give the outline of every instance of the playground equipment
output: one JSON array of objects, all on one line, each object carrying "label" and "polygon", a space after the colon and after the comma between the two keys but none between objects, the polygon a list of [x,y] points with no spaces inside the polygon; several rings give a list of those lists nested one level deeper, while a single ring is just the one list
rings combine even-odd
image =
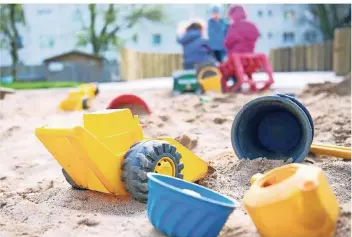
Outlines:
[{"label": "playground equipment", "polygon": [[83,110],[88,109],[90,108],[92,103],[92,99],[96,97],[99,93],[98,85],[95,83],[90,83],[86,84],[81,84],[78,89],[73,90],[69,92],[67,98],[60,102],[59,109],[64,111]]},{"label": "playground equipment", "polygon": [[11,94],[15,93],[15,90],[7,88],[1,88],[0,86],[0,100],[6,99],[5,98],[5,97],[7,94]]},{"label": "playground equipment", "polygon": [[197,79],[200,85],[200,87],[203,92],[212,91],[219,93],[222,93],[221,80],[222,75],[219,69],[213,66],[204,66],[199,69],[197,75]]},{"label": "playground equipment", "polygon": [[179,95],[186,92],[192,92],[198,94],[198,95],[203,94],[208,91],[213,91],[221,93],[221,74],[220,70],[213,65],[209,64],[210,65],[200,65],[196,67],[199,69],[178,71],[173,74],[173,95]]},{"label": "playground equipment", "polygon": [[303,104],[293,97],[283,94],[278,94],[274,96],[266,96],[255,99],[246,104],[237,114],[232,124],[231,139],[233,148],[237,156],[241,159],[255,159],[259,157],[265,157],[268,159],[278,159],[286,160],[292,158],[294,162],[302,162],[308,154],[314,137],[314,126],[312,118],[310,114]]},{"label": "playground equipment", "polygon": [[[243,54],[235,53],[230,56],[227,61],[221,64],[219,68],[222,74],[221,82],[222,86],[222,90],[224,93],[231,92],[254,93],[260,92],[265,90],[269,88],[274,82],[272,70],[270,63],[265,54],[257,53],[253,53]],[[258,80],[254,81],[252,77],[255,72],[261,69],[261,67],[268,76],[267,80],[260,81]],[[244,83],[249,85],[249,90],[244,92],[243,88]]]},{"label": "playground equipment", "polygon": [[[198,70],[188,70],[175,72],[173,76],[174,80],[173,91],[174,95],[178,95],[184,92],[194,92],[198,94],[202,94],[207,91],[214,91],[220,93],[226,93],[233,92],[249,94],[256,93],[266,90],[274,83],[273,74],[271,66],[265,54],[257,53],[242,54],[236,53],[231,55],[227,61],[223,63],[217,68],[213,65],[200,65]],[[253,74],[262,68],[268,76],[266,80],[253,80]],[[244,85],[249,84],[249,90],[244,90]]]},{"label": "playground equipment", "polygon": [[132,94],[124,94],[114,98],[109,104],[107,108],[108,109],[130,109],[133,114],[136,115],[140,115],[142,110],[145,114],[150,114],[151,112],[148,106],[144,100],[137,96]]},{"label": "playground equipment", "polygon": [[272,170],[265,174],[258,174],[252,177],[251,181],[252,185],[245,195],[243,200],[245,208],[252,219],[260,234],[264,237],[293,237],[302,236],[319,237],[323,236],[330,237],[334,234],[339,213],[339,209],[338,202],[322,170],[319,167],[300,164],[289,164]]},{"label": "playground equipment", "polygon": [[118,195],[129,195],[140,201],[146,201],[148,196],[147,173],[153,172],[171,176],[193,182],[202,178],[207,174],[208,166],[204,161],[178,142],[171,138],[148,138],[144,136],[138,117],[133,115],[129,109],[107,110],[83,114],[83,126],[74,126],[70,128],[55,128],[44,126],[35,130],[35,134],[62,167],[64,175],[73,188],[86,189]]},{"label": "playground equipment", "polygon": [[235,201],[225,196],[211,190],[195,184],[168,176],[152,173],[148,173],[148,184],[149,190],[147,208],[147,214],[150,221],[154,227],[164,234],[171,237],[198,236],[196,237],[217,236],[231,213],[232,213],[237,205]]},{"label": "playground equipment", "polygon": [[192,92],[197,94],[201,94],[202,92],[199,85],[196,74],[196,70],[185,70],[181,71],[178,71],[174,73],[173,72],[172,78],[173,76],[173,95],[176,96],[186,92]]},{"label": "playground equipment", "polygon": [[340,157],[346,160],[351,160],[351,156],[352,150],[350,147],[346,147],[329,145],[317,144],[312,144],[311,149],[310,147],[310,152],[317,154],[327,155],[331,156]]}]

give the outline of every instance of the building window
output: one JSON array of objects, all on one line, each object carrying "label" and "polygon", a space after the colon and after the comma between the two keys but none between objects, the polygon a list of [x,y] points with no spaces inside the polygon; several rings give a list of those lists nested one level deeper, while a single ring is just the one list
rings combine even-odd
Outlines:
[{"label": "building window", "polygon": [[294,20],[296,16],[296,14],[294,10],[287,10],[289,11],[285,11],[284,14],[284,18],[287,20]]},{"label": "building window", "polygon": [[295,34],[292,32],[284,32],[283,35],[283,41],[287,43],[292,42],[296,41],[295,40]]},{"label": "building window", "polygon": [[272,33],[270,32],[268,32],[267,36],[270,40],[272,37]]},{"label": "building window", "polygon": [[308,31],[304,33],[304,38],[306,42],[313,43],[317,41],[317,33],[314,31]]},{"label": "building window", "polygon": [[82,19],[82,14],[80,9],[76,9],[76,10],[73,15],[73,21],[78,22],[80,22]]},{"label": "building window", "polygon": [[159,34],[154,34],[152,39],[153,43],[153,45],[160,45],[161,43],[161,35]]},{"label": "building window", "polygon": [[259,16],[257,17],[262,17],[263,13],[260,9],[257,14]]},{"label": "building window", "polygon": [[272,10],[268,10],[268,15],[270,18],[273,14]]},{"label": "building window", "polygon": [[44,8],[46,9],[40,9],[37,11],[37,15],[48,15],[52,13],[52,10],[48,8]]},{"label": "building window", "polygon": [[54,39],[52,38],[54,37],[46,36],[41,36],[40,39],[40,48],[53,48],[55,43]]}]

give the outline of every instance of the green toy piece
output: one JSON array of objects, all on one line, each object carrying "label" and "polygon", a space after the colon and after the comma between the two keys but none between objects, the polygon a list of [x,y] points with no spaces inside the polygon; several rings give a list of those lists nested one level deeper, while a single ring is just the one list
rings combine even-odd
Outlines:
[{"label": "green toy piece", "polygon": [[183,71],[178,71],[176,72],[172,75],[173,79],[173,95],[178,95],[182,94],[186,92],[194,92],[197,94],[202,94],[202,89],[197,79],[197,71],[195,70],[181,70]]}]

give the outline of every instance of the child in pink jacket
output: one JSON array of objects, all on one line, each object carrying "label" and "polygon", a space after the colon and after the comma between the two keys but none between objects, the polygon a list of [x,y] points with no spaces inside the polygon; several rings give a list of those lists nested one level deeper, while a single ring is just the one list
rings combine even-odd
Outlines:
[{"label": "child in pink jacket", "polygon": [[228,14],[229,17],[232,22],[228,29],[227,34],[225,38],[224,44],[227,52],[228,57],[234,53],[250,53],[254,52],[256,42],[260,34],[257,28],[253,23],[246,20],[246,14],[242,6],[235,5],[230,7]]}]

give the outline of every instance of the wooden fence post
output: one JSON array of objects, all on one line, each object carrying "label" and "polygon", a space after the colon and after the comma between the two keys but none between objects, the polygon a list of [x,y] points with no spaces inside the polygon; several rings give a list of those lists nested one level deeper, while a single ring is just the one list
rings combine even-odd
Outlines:
[{"label": "wooden fence post", "polygon": [[306,67],[307,71],[313,71],[313,64],[312,66],[313,58],[313,49],[312,45],[307,45],[306,48]]},{"label": "wooden fence post", "polygon": [[126,54],[126,49],[124,48],[123,47],[120,51],[120,66],[119,64],[120,70],[120,78],[123,80],[127,80],[126,75],[127,74],[126,71],[126,57],[125,52]]},{"label": "wooden fence post", "polygon": [[334,38],[333,57],[333,70],[335,71],[336,75],[341,76],[347,74],[351,71],[351,29],[349,28],[341,28],[335,30]]},{"label": "wooden fence post", "polygon": [[326,41],[324,44],[324,58],[325,60],[324,71],[332,71],[333,65],[333,40],[329,40],[331,41]]},{"label": "wooden fence post", "polygon": [[291,71],[305,71],[305,46],[296,46],[291,49],[291,62],[290,66]]},{"label": "wooden fence post", "polygon": [[276,71],[275,64],[275,49],[270,49],[269,54],[269,61],[272,66],[273,71]]}]

